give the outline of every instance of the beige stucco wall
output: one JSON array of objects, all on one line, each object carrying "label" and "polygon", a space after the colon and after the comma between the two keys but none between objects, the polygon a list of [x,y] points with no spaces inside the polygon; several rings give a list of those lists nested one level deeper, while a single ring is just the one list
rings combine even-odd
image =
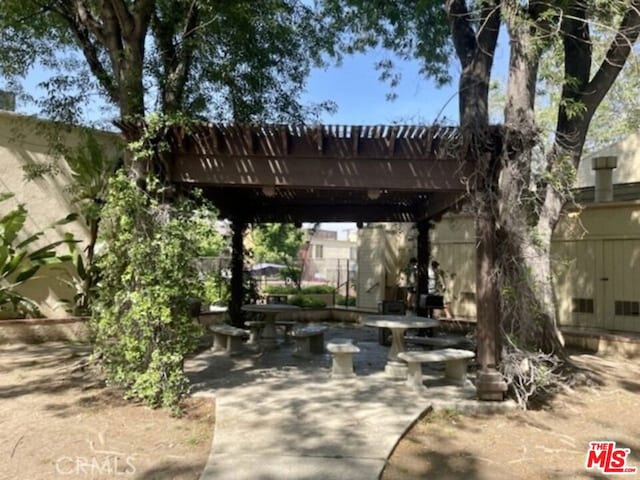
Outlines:
[{"label": "beige stucco wall", "polygon": [[404,299],[405,294],[403,290],[406,284],[405,270],[415,251],[415,233],[412,224],[404,223],[370,224],[358,231],[358,265],[357,288],[357,306],[363,308],[376,309],[380,301],[387,300]]},{"label": "beige stucco wall", "polygon": [[[640,332],[640,317],[616,315],[614,306],[616,301],[640,301],[640,201],[622,203],[596,204],[587,205],[581,210],[573,210],[560,222],[553,237],[552,250],[552,263],[559,318],[562,325]],[[448,291],[452,296],[452,312],[457,316],[475,316],[474,294],[475,290],[475,244],[473,240],[473,222],[472,217],[447,215],[434,227],[432,239],[433,254],[447,274]],[[586,298],[594,300],[594,314],[573,313],[573,298]]]},{"label": "beige stucco wall", "polygon": [[[87,239],[87,228],[81,220],[50,230],[48,226],[76,210],[65,187],[69,184],[69,173],[64,160],[58,159],[60,173],[53,178],[49,177],[33,181],[25,180],[23,166],[32,164],[49,163],[57,159],[51,152],[51,141],[48,137],[53,133],[52,124],[30,117],[8,112],[0,111],[0,191],[13,193],[16,197],[0,204],[0,212],[5,212],[20,204],[24,204],[29,213],[24,234],[29,235],[45,229],[45,235],[40,239],[40,244],[59,240],[65,232],[71,232],[80,243],[79,248],[83,249]],[[65,282],[71,279],[69,271],[59,267],[43,268],[39,273],[21,292],[37,301],[44,316],[61,317],[68,315],[60,301],[61,298],[68,298],[71,292]],[[104,132],[95,132],[99,139],[106,147],[115,151],[119,148],[119,136]],[[56,139],[68,146],[77,146],[81,138],[77,130],[58,134]],[[67,247],[60,247],[60,253],[66,253]]]}]

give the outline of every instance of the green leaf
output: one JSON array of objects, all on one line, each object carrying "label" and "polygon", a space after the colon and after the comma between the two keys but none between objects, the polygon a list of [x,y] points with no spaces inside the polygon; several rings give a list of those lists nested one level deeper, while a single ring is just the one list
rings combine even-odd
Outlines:
[{"label": "green leaf", "polygon": [[18,233],[23,227],[26,221],[27,213],[24,207],[21,205],[16,209],[11,211],[5,215],[0,220],[0,235],[3,239],[3,243],[8,244],[12,244],[16,238]]},{"label": "green leaf", "polygon": [[40,267],[39,265],[35,265],[30,268],[26,270],[22,271],[17,275],[15,283],[19,284],[24,282],[35,275],[36,274]]},{"label": "green leaf", "polygon": [[76,220],[78,220],[77,219],[79,215],[76,213],[70,213],[65,217],[59,220],[52,224],[52,226],[56,226],[63,225],[70,223]]},{"label": "green leaf", "polygon": [[24,259],[26,255],[26,251],[20,251],[10,258],[9,262],[2,266],[2,273],[5,277],[12,274],[18,267]]},{"label": "green leaf", "polygon": [[9,247],[5,245],[0,245],[0,268],[2,268],[5,264],[8,258],[9,252]]},{"label": "green leaf", "polygon": [[77,252],[75,252],[74,257],[74,262],[78,275],[81,279],[85,279],[87,277],[83,259],[81,255]]},{"label": "green leaf", "polygon": [[33,262],[36,262],[45,261],[52,258],[56,258],[56,252],[52,250],[47,250],[37,253],[39,254],[34,254],[28,255],[29,260]]},{"label": "green leaf", "polygon": [[7,192],[0,192],[0,202],[1,202],[14,197],[14,194]]},{"label": "green leaf", "polygon": [[26,239],[16,245],[16,250],[23,249],[40,238],[43,234],[43,232],[39,232],[37,233],[32,235]]}]

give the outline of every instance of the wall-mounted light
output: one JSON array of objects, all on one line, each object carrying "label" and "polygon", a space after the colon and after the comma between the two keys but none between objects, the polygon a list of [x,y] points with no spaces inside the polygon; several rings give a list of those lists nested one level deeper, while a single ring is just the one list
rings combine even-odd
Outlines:
[{"label": "wall-mounted light", "polygon": [[271,197],[275,196],[276,191],[274,186],[263,186],[262,189],[262,193],[267,197]]},{"label": "wall-mounted light", "polygon": [[379,198],[381,194],[381,190],[377,189],[370,189],[368,190],[367,191],[367,197],[372,200],[375,200]]}]

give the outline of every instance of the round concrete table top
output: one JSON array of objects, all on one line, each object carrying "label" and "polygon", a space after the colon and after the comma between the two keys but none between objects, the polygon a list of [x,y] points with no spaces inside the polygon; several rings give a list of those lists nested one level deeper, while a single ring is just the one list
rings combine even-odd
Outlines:
[{"label": "round concrete table top", "polygon": [[440,326],[440,321],[431,318],[409,315],[372,315],[365,318],[364,324],[372,327],[397,328],[403,328],[407,329],[412,328],[431,328]]}]

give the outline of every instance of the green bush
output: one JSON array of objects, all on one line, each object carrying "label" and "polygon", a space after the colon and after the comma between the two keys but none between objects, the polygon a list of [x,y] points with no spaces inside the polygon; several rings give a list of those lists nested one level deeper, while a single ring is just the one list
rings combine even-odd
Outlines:
[{"label": "green bush", "polygon": [[213,272],[205,276],[206,277],[202,280],[203,294],[202,299],[205,304],[212,304],[225,305],[229,302],[230,294],[229,281],[220,274]]},{"label": "green bush", "polygon": [[336,292],[336,288],[332,286],[328,285],[317,285],[305,287],[301,289],[300,293],[305,294],[332,294]]},{"label": "green bush", "polygon": [[337,297],[336,301],[336,305],[347,306],[356,306],[356,298],[352,296],[348,297],[348,299],[344,296],[341,295]]},{"label": "green bush", "polygon": [[194,224],[194,212],[199,208],[191,201],[176,201],[171,206],[156,200],[163,193],[150,178],[145,193],[121,171],[110,182],[108,199],[102,214],[101,239],[107,247],[98,264],[102,275],[98,284],[98,297],[93,309],[92,322],[96,337],[95,352],[104,367],[108,380],[125,388],[127,398],[139,399],[150,406],[176,407],[188,390],[188,380],[184,373],[183,364],[185,356],[195,348],[202,330],[190,315],[190,298],[202,298],[202,291],[196,270],[197,244],[196,239],[198,226]]},{"label": "green bush", "polygon": [[264,293],[269,294],[283,295],[288,294],[297,294],[301,292],[297,288],[293,286],[279,285],[272,285],[270,286],[266,286],[263,290]]},{"label": "green bush", "polygon": [[303,295],[295,295],[288,299],[289,304],[298,306],[304,308],[322,308],[326,307],[326,303],[322,300],[316,298]]}]

